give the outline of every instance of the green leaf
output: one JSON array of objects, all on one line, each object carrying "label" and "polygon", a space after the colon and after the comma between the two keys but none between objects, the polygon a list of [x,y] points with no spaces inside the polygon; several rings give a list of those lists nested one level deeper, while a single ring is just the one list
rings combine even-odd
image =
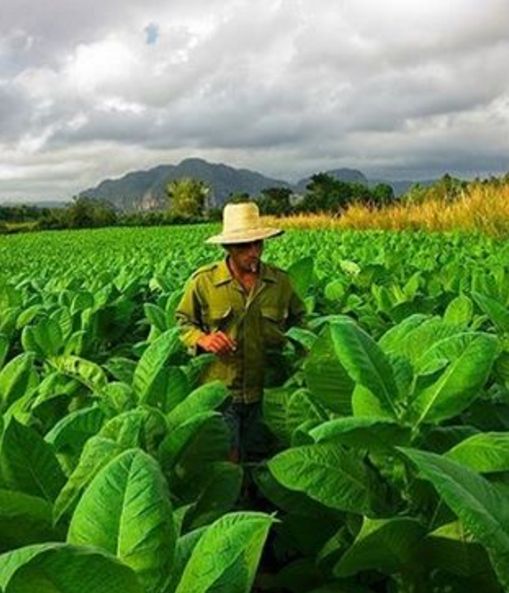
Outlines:
[{"label": "green leaf", "polygon": [[63,450],[75,454],[80,454],[84,445],[88,439],[99,431],[104,421],[104,413],[97,407],[78,410],[65,416],[58,422],[54,426],[45,436],[45,440],[52,445],[55,451],[59,452]]},{"label": "green leaf", "polygon": [[0,372],[0,410],[4,411],[15,401],[24,395],[33,383],[33,372],[34,354],[30,353],[25,353],[17,356],[8,363]]},{"label": "green leaf", "polygon": [[492,571],[488,557],[484,548],[479,544],[475,542],[471,534],[466,531],[460,522],[456,521],[442,526],[427,535],[421,544],[417,553],[431,570],[437,569],[457,575],[467,577],[472,577]]},{"label": "green leaf", "polygon": [[509,503],[505,494],[476,472],[455,462],[432,453],[411,449],[400,449],[418,468],[421,476],[432,483],[444,501],[458,517],[462,523],[473,535],[477,541],[484,545],[499,579],[506,591],[509,587]]},{"label": "green leaf", "polygon": [[[176,593],[204,593],[215,588],[223,593],[247,593],[251,591],[256,571],[264,544],[270,527],[274,520],[265,514],[252,512],[226,514],[208,527],[195,546],[182,574]],[[229,578],[221,581],[226,574]],[[221,588],[217,585],[221,582]]]},{"label": "green leaf", "polygon": [[464,440],[447,452],[445,456],[470,468],[481,473],[509,471],[509,433],[492,433],[482,433],[476,434]]},{"label": "green leaf", "polygon": [[287,409],[290,398],[293,392],[293,388],[287,387],[278,387],[265,390],[262,402],[264,420],[272,433],[284,444],[290,445],[292,435],[287,422]]},{"label": "green leaf", "polygon": [[68,539],[70,543],[94,546],[115,555],[134,570],[148,593],[156,593],[163,587],[171,570],[176,536],[172,518],[172,512],[167,485],[156,461],[141,450],[128,450],[116,458],[100,471],[85,492],[74,513],[69,528]]},{"label": "green leaf", "polygon": [[7,336],[3,334],[0,334],[0,368],[1,370],[3,366],[9,350],[10,344],[9,340]]},{"label": "green leaf", "polygon": [[502,333],[506,333],[509,332],[509,312],[506,305],[494,298],[476,291],[472,291],[472,296],[475,301],[482,311],[488,316],[495,326],[498,331]]},{"label": "green leaf", "polygon": [[133,378],[133,387],[138,397],[140,402],[149,401],[152,387],[162,368],[169,363],[172,356],[181,351],[181,346],[178,329],[175,328],[166,332],[157,338],[144,352],[136,367]]},{"label": "green leaf", "polygon": [[328,441],[332,440],[340,444],[362,449],[386,450],[399,445],[409,444],[410,429],[395,422],[382,418],[370,417],[366,418],[360,417],[346,417],[330,420],[323,423],[310,431],[310,434],[316,442]]},{"label": "green leaf", "polygon": [[185,399],[175,406],[167,416],[170,426],[176,426],[186,421],[197,414],[214,410],[218,407],[225,401],[229,394],[223,382],[219,381],[212,381],[201,386],[190,393]]},{"label": "green leaf", "polygon": [[47,317],[42,317],[35,326],[28,326],[23,331],[24,337],[23,344],[29,346],[29,350],[34,350],[44,358],[58,355],[63,346],[63,335],[60,327],[57,321]]},{"label": "green leaf", "polygon": [[62,373],[77,380],[93,392],[99,392],[107,385],[108,381],[105,372],[100,366],[93,362],[73,355],[64,355],[51,358],[52,365]]},{"label": "green leaf", "polygon": [[331,326],[331,334],[336,353],[341,363],[354,381],[370,391],[380,402],[383,410],[391,417],[397,417],[399,413],[396,402],[397,398],[397,388],[393,370],[387,357],[376,343],[369,335],[358,327],[349,318],[342,321],[336,321]]},{"label": "green leaf", "polygon": [[487,380],[497,353],[497,339],[492,335],[468,333],[460,337],[455,336],[440,342],[431,351],[426,354],[426,360],[441,359],[451,360],[449,365],[435,383],[419,392],[411,404],[410,414],[415,418],[416,425],[425,422],[439,422],[455,416],[468,407],[477,396]]},{"label": "green leaf", "polygon": [[0,489],[0,551],[4,551],[43,541],[54,541],[60,539],[60,534],[53,529],[52,518],[52,504],[48,501],[38,497],[28,495],[18,491]]},{"label": "green leaf", "polygon": [[94,307],[94,298],[92,294],[84,291],[80,291],[75,293],[72,300],[70,310],[71,315],[75,315],[77,313]]},{"label": "green leaf", "polygon": [[378,343],[385,353],[390,354],[404,356],[405,354],[408,337],[413,331],[421,326],[430,319],[427,315],[419,314],[413,314],[386,332],[380,339]]},{"label": "green leaf", "polygon": [[446,323],[466,329],[472,321],[473,315],[473,302],[468,296],[461,294],[450,302],[444,314],[444,320]]},{"label": "green leaf", "polygon": [[306,384],[315,398],[333,412],[340,414],[350,414],[352,410],[351,398],[354,387],[354,383],[341,363],[338,359],[332,339],[330,329],[327,327],[316,340],[304,362],[303,366]]},{"label": "green leaf", "polygon": [[389,519],[374,519],[364,518],[362,528],[351,547],[346,552],[334,568],[335,576],[344,578],[355,575],[364,571],[374,570],[387,574],[392,574],[408,567],[411,562],[413,547],[425,536],[425,529],[417,520],[407,517],[398,517]]},{"label": "green leaf", "polygon": [[0,486],[13,490],[18,490],[27,494],[41,497],[54,502],[65,482],[65,477],[52,448],[34,429],[20,424],[12,418],[3,433],[0,452]]},{"label": "green leaf", "polygon": [[210,419],[218,416],[217,412],[204,412],[196,414],[184,422],[172,428],[161,444],[159,450],[160,462],[166,471],[173,469],[177,464],[185,451],[195,439],[198,433],[202,428]]},{"label": "green leaf", "polygon": [[185,372],[179,367],[170,367],[168,370],[167,390],[165,400],[164,411],[167,413],[171,411],[187,397],[191,390],[190,382]]},{"label": "green leaf", "polygon": [[233,508],[239,497],[243,479],[243,470],[241,465],[228,462],[216,462],[208,465],[206,472],[200,471],[193,475],[189,481],[192,488],[189,498],[194,501],[192,508],[186,514],[184,523],[186,531],[212,522]]},{"label": "green leaf", "polygon": [[310,426],[319,424],[329,419],[330,415],[313,399],[308,390],[302,388],[294,391],[288,403],[287,414],[287,422],[288,428],[293,437],[298,428],[308,422]]},{"label": "green leaf", "polygon": [[318,444],[292,448],[277,455],[268,463],[270,471],[279,482],[287,488],[303,492],[313,499],[327,506],[335,509],[357,513],[369,514],[373,512],[376,492],[376,484],[366,465],[354,454],[345,450],[336,443],[327,442]]},{"label": "green leaf", "polygon": [[314,261],[312,257],[305,257],[294,262],[287,270],[288,273],[292,282],[292,286],[301,299],[304,299],[307,293],[309,286],[313,283],[314,269]]},{"label": "green leaf", "polygon": [[114,592],[131,593],[145,593],[132,570],[101,551],[63,544],[49,543],[21,548],[0,556],[0,586],[5,593],[96,593],[110,593]]},{"label": "green leaf", "polygon": [[329,508],[311,498],[305,493],[287,488],[280,483],[272,474],[266,465],[261,465],[252,470],[252,475],[257,487],[262,492],[263,496],[284,512],[296,515],[312,517],[321,516],[328,516],[332,522],[336,522],[340,516],[339,512]]},{"label": "green leaf", "polygon": [[144,309],[145,315],[151,325],[157,328],[161,333],[167,330],[166,316],[165,311],[156,305],[151,303],[144,303]]},{"label": "green leaf", "polygon": [[118,357],[111,357],[104,366],[107,371],[118,381],[125,383],[128,385],[132,385],[134,373],[137,365],[134,361],[126,358]]},{"label": "green leaf", "polygon": [[54,506],[54,520],[56,524],[65,514],[70,514],[75,507],[84,489],[92,480],[99,471],[102,468],[110,461],[124,451],[124,447],[110,439],[105,438],[101,436],[96,436],[89,439],[85,445],[78,464],[59,494]]},{"label": "green leaf", "polygon": [[108,415],[112,412],[117,414],[121,414],[135,407],[136,403],[136,400],[134,392],[128,384],[121,382],[110,382],[100,393],[100,404],[101,408],[105,409]]}]

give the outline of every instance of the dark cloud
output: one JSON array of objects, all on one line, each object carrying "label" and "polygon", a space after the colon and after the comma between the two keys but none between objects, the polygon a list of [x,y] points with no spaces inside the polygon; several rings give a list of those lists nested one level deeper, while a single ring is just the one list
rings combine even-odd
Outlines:
[{"label": "dark cloud", "polygon": [[509,4],[504,0],[431,0],[419,4],[396,0],[376,3],[366,0],[321,1],[311,12],[303,0],[262,1],[260,5],[243,0],[108,1],[49,0],[40,5],[28,0],[2,0],[0,11],[0,200],[10,195],[65,196],[132,169],[176,161],[191,155],[258,169],[273,176],[296,179],[317,170],[349,166],[377,176],[436,176],[446,171],[471,175],[502,172],[509,168],[503,156],[509,150],[509,84],[504,74],[509,56]]}]

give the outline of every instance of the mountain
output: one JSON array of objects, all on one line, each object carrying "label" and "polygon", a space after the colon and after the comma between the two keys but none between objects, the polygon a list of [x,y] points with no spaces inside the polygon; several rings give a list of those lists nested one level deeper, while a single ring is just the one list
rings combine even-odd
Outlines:
[{"label": "mountain", "polygon": [[[167,205],[166,186],[170,181],[186,178],[191,178],[205,183],[211,188],[210,201],[212,206],[221,207],[231,195],[247,194],[252,197],[258,197],[262,190],[271,187],[287,187],[297,194],[304,194],[311,177],[306,177],[294,184],[265,176],[257,172],[246,169],[238,169],[222,164],[214,164],[198,158],[187,158],[177,165],[161,165],[146,171],[133,171],[116,180],[108,179],[96,186],[80,192],[78,196],[106,200],[122,211],[140,211],[164,209]],[[405,193],[414,182],[410,181],[388,181],[368,179],[362,172],[355,169],[339,168],[323,172],[341,181],[360,183],[372,187],[378,183],[387,183],[393,187],[396,197]],[[421,185],[430,185],[434,181],[421,181]]]},{"label": "mountain", "polygon": [[213,164],[199,158],[187,158],[177,165],[161,165],[150,170],[130,172],[118,180],[105,180],[96,187],[82,191],[79,195],[108,201],[121,210],[154,210],[166,207],[167,199],[165,189],[168,182],[184,178],[190,178],[204,182],[211,187],[210,201],[213,206],[221,206],[233,194],[247,194],[251,196],[258,196],[263,189],[276,186],[281,187],[292,187],[288,182],[267,177],[259,173],[245,169],[238,169],[222,164]]}]

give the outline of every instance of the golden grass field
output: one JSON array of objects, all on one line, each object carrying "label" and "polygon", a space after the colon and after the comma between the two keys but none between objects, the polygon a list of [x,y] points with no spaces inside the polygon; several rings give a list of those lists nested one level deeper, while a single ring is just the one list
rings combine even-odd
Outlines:
[{"label": "golden grass field", "polygon": [[497,237],[509,236],[509,182],[493,184],[480,182],[470,184],[460,197],[452,201],[440,199],[430,199],[419,204],[400,202],[378,209],[363,205],[352,205],[340,215],[334,216],[324,214],[292,216],[280,219],[273,218],[270,222],[286,228],[317,229],[373,229],[396,230],[451,231],[455,230],[471,232],[480,232]]}]

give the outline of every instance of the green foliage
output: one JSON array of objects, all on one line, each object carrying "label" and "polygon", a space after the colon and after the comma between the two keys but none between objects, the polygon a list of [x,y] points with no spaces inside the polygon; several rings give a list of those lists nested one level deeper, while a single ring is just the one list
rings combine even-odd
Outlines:
[{"label": "green foliage", "polygon": [[178,179],[167,184],[166,189],[170,205],[170,212],[174,215],[189,217],[195,217],[203,215],[206,205],[206,199],[211,189],[203,182],[188,178]]},{"label": "green foliage", "polygon": [[[229,463],[230,434],[221,413],[227,394],[221,383],[199,384],[199,376],[211,357],[190,358],[179,344],[174,310],[190,273],[214,257],[203,241],[215,231],[213,225],[157,229],[113,229],[0,237],[0,552],[0,586],[3,591],[142,591],[160,593],[252,590],[259,565],[271,556],[277,572],[264,584],[297,593],[376,591],[380,593],[477,590],[492,593],[507,589],[507,492],[509,408],[509,360],[507,308],[509,304],[509,246],[479,236],[332,232],[289,232],[267,244],[266,258],[287,269],[309,308],[306,327],[290,329],[282,359],[292,373],[286,384],[266,391],[263,417],[277,440],[272,455],[256,468]],[[271,514],[230,512],[251,503]],[[255,482],[258,496],[252,501],[245,498]]]}]

